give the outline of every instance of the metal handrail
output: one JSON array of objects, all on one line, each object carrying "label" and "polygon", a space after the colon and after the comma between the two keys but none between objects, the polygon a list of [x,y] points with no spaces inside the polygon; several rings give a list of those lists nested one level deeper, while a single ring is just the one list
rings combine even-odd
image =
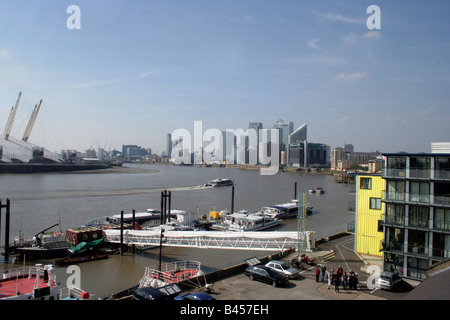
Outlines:
[{"label": "metal handrail", "polygon": [[[144,286],[148,285],[148,282],[154,279],[164,282],[166,284],[176,283],[186,279],[197,275],[200,270],[201,263],[197,261],[175,261],[177,262],[168,263],[162,266],[156,265],[157,266],[146,267],[144,275],[141,279],[140,286]],[[176,273],[181,270],[190,270],[179,274]]]},{"label": "metal handrail", "polygon": [[[2,278],[0,281],[2,284],[1,289],[10,289],[14,287],[16,288],[15,292],[18,293],[19,291],[19,279],[25,278],[32,279],[36,279],[34,284],[33,289],[37,289],[40,288],[40,279],[44,277],[45,267],[39,266],[35,266],[33,267],[23,267],[4,271]],[[48,283],[47,281],[49,287],[56,287],[56,279],[55,275],[47,271],[48,277]],[[5,286],[6,280],[15,280],[15,284],[9,286]]]}]

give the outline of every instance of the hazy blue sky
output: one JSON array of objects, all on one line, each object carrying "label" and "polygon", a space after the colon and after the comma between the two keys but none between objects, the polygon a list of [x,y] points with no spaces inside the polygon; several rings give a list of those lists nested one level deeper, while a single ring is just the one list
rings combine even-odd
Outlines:
[{"label": "hazy blue sky", "polygon": [[[12,135],[21,138],[33,107],[42,98],[44,102],[29,141],[53,150],[76,149],[83,151],[91,146],[121,149],[122,144],[137,144],[160,152],[165,149],[166,134],[178,128],[192,129],[195,120],[203,120],[203,129],[248,129],[248,123],[258,121],[270,128],[279,119],[293,121],[295,128],[307,123],[309,141],[329,144],[333,148],[351,142],[357,151],[407,152],[430,152],[430,142],[450,140],[450,1],[361,1],[267,1],[234,0],[88,1],[11,1],[0,0],[0,129],[2,133],[11,107],[21,90],[23,94]],[[369,5],[378,5],[381,11],[381,30],[369,30],[365,22],[370,16],[366,11]],[[71,14],[66,10],[72,3],[80,7],[81,29],[69,29],[66,23]]]}]

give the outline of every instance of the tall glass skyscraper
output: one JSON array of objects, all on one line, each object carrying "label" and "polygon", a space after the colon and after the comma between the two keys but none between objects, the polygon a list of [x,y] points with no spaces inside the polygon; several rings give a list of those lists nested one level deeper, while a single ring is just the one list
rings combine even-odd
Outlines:
[{"label": "tall glass skyscraper", "polygon": [[274,123],[274,128],[278,128],[280,131],[280,143],[283,145],[280,147],[280,151],[285,151],[288,149],[289,141],[289,137],[293,132],[293,126],[294,126],[293,122],[289,121],[284,121],[280,119]]}]

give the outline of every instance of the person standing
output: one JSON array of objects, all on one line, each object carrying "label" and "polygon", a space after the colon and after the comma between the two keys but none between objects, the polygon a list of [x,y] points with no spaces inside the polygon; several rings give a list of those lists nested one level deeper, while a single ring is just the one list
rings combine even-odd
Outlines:
[{"label": "person standing", "polygon": [[339,293],[339,283],[340,281],[339,274],[340,273],[336,272],[334,277],[335,293]]},{"label": "person standing", "polygon": [[319,282],[320,272],[319,268],[317,265],[315,272],[316,278],[316,282]]},{"label": "person standing", "polygon": [[347,272],[344,272],[343,276],[342,274],[342,285],[344,290],[347,290],[346,287],[347,289],[347,285],[348,277]]},{"label": "person standing", "polygon": [[327,271],[327,278],[328,282],[327,289],[330,289],[330,287],[332,283],[333,277],[334,275],[333,268],[329,271]]},{"label": "person standing", "polygon": [[321,281],[323,282],[325,277],[326,270],[326,266],[324,265],[322,265],[321,277]]}]

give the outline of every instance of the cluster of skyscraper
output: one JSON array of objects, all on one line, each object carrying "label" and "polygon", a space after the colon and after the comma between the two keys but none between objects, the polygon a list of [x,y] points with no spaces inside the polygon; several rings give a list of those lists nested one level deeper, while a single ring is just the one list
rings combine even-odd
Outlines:
[{"label": "cluster of skyscraper", "polygon": [[[189,151],[191,163],[241,164],[259,164],[266,165],[265,156],[271,157],[273,163],[275,158],[277,163],[283,166],[305,167],[318,166],[330,166],[330,147],[321,143],[309,143],[307,140],[307,125],[303,124],[294,131],[294,123],[290,121],[284,121],[280,119],[274,123],[273,127],[264,128],[262,122],[250,122],[247,130],[230,130],[220,131],[218,135],[220,140],[214,149],[207,148],[205,142],[203,140],[198,150],[187,145],[190,143],[182,140],[187,137],[176,137],[172,134],[167,134],[167,155],[170,157],[178,157],[179,150],[183,150]],[[176,149],[177,155],[173,154]],[[208,153],[204,151],[208,149]]]}]

